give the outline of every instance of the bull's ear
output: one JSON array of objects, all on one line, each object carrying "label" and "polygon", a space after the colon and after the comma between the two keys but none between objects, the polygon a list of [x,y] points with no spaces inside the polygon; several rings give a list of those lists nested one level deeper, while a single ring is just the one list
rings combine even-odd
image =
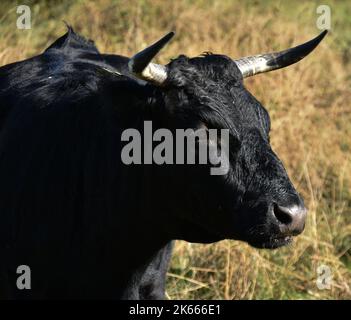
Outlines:
[{"label": "bull's ear", "polygon": [[153,44],[133,56],[129,61],[128,65],[130,72],[139,78],[148,81],[155,83],[153,84],[162,85],[166,81],[167,77],[167,69],[165,66],[157,64],[151,62],[152,60],[158,53],[171,39],[174,36],[175,32],[170,32]]},{"label": "bull's ear", "polygon": [[234,61],[240,70],[244,78],[252,76],[261,73],[267,72],[285,67],[295,63],[299,61],[312,52],[325,36],[327,33],[327,29],[319,35],[313,39],[301,45],[278,52],[256,55],[238,59]]}]

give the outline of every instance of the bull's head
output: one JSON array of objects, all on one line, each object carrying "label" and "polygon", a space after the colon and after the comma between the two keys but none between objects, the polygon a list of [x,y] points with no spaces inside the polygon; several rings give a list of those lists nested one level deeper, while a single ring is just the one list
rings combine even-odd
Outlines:
[{"label": "bull's head", "polygon": [[259,55],[233,60],[223,55],[207,54],[193,58],[181,56],[173,60],[166,66],[155,64],[150,61],[172,37],[174,33],[169,33],[156,43],[132,57],[129,62],[129,69],[131,73],[159,88],[169,121],[168,126],[173,128],[186,126],[195,128],[202,127],[221,129],[226,128],[230,131],[229,152],[230,171],[224,176],[210,176],[208,172],[194,167],[186,169],[182,179],[178,171],[175,185],[186,190],[183,194],[187,196],[186,204],[178,218],[183,221],[182,235],[175,235],[186,240],[205,242],[227,238],[244,240],[256,247],[275,248],[291,242],[293,236],[300,234],[305,227],[306,209],[302,199],[292,184],[280,160],[271,148],[269,139],[270,119],[268,112],[246,89],[243,84],[243,78],[285,67],[299,61],[313,50],[325,36],[326,30],[316,38],[299,46],[284,51]]}]

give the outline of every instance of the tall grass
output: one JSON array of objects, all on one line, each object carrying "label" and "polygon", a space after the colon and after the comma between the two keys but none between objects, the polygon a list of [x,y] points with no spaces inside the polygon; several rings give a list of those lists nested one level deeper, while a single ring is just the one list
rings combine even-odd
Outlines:
[{"label": "tall grass", "polygon": [[[273,147],[283,161],[295,185],[304,197],[309,212],[306,230],[291,246],[273,251],[256,250],[243,243],[232,241],[224,241],[210,245],[192,244],[178,241],[168,277],[167,294],[170,299],[289,299],[293,298],[312,299],[351,299],[351,269],[351,95],[351,54],[349,49],[351,44],[351,8],[348,1],[322,1],[331,6],[332,18],[332,30],[319,47],[307,58],[299,63],[286,69],[254,77],[246,81],[247,88],[269,109],[272,120],[271,138]],[[94,40],[101,51],[126,55],[130,55],[152,42],[170,30],[177,30],[177,36],[158,58],[163,63],[180,54],[194,56],[206,51],[226,54],[234,58],[288,47],[309,39],[321,32],[315,27],[317,1],[272,1],[194,0],[165,1],[159,0],[119,1],[98,0],[98,1],[28,2],[32,10],[32,30],[16,30],[16,1],[0,3],[0,65],[26,58],[39,53],[55,39],[65,32],[64,20],[85,36]],[[316,284],[317,268],[321,265],[329,266],[333,279],[330,290],[319,290]]]}]

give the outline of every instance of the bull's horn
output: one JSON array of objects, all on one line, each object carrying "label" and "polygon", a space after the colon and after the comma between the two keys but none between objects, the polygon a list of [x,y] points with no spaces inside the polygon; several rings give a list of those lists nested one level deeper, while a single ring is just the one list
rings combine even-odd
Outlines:
[{"label": "bull's horn", "polygon": [[305,43],[295,47],[283,51],[264,54],[246,57],[234,60],[241,72],[244,78],[252,76],[257,74],[266,72],[286,67],[299,61],[315,49],[316,45],[317,46],[327,33],[327,30],[325,30],[315,38]]},{"label": "bull's horn", "polygon": [[134,74],[135,76],[144,80],[152,82],[158,85],[162,85],[167,78],[167,69],[165,66],[153,63],[151,61],[158,53],[171,39],[174,35],[174,32],[170,32],[155,43],[134,55],[129,61],[128,65],[130,72]]}]

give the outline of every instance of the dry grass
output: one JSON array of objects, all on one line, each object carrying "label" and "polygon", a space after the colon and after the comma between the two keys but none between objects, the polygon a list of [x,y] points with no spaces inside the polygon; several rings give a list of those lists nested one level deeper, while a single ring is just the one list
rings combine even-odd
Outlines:
[{"label": "dry grass", "polygon": [[[271,252],[255,250],[242,243],[231,241],[224,241],[211,245],[191,244],[178,241],[169,274],[167,292],[170,299],[300,299],[351,299],[351,293],[351,122],[350,92],[351,76],[351,35],[347,34],[351,26],[351,9],[346,1],[323,1],[332,7],[332,31],[312,55],[298,64],[283,70],[263,75],[247,80],[248,89],[269,109],[272,119],[272,145],[285,164],[293,181],[304,197],[309,210],[308,224],[305,232],[292,246]],[[117,1],[100,0],[56,3],[40,1],[31,5],[33,24],[31,30],[25,31],[15,29],[15,2],[1,2],[0,7],[1,40],[0,47],[0,65],[26,58],[38,53],[65,31],[63,19],[84,35],[94,40],[101,51],[129,55],[140,49],[170,30],[177,30],[177,36],[159,58],[159,62],[166,62],[179,54],[197,55],[204,51],[211,51],[235,57],[283,48],[302,42],[319,33],[315,26],[317,3],[294,1],[232,1],[228,0],[130,1],[125,0]],[[316,285],[317,267],[322,264],[329,266],[334,277],[331,290],[319,290]]]}]

